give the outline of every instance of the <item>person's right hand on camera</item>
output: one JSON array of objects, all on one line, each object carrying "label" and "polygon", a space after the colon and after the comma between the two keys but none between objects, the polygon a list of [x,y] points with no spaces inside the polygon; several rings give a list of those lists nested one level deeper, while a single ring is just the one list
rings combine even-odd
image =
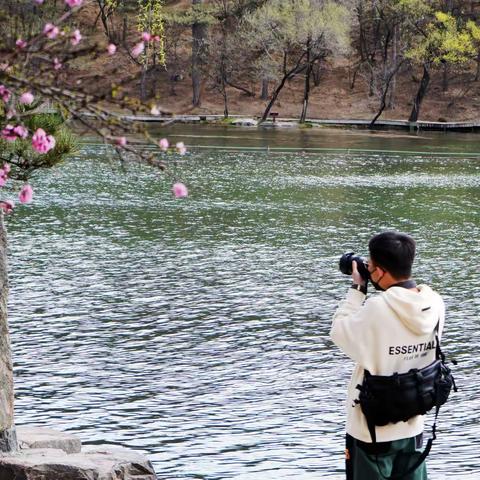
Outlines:
[{"label": "person's right hand on camera", "polygon": [[358,271],[357,267],[357,263],[354,259],[352,262],[352,281],[353,283],[358,285],[365,286],[366,282],[364,278],[362,277]]}]

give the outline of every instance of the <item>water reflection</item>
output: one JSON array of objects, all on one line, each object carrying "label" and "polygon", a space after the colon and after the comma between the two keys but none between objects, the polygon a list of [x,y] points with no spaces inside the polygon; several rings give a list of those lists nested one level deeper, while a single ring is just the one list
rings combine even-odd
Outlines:
[{"label": "water reflection", "polygon": [[449,311],[445,349],[459,361],[457,377],[461,390],[441,412],[440,433],[428,465],[433,478],[456,477],[478,470],[475,450],[479,429],[476,345],[480,281],[476,259],[480,250],[478,159],[452,159],[429,156],[234,153],[195,151],[178,162],[175,173],[188,182],[192,197],[178,202],[170,197],[167,181],[148,169],[136,168],[124,175],[97,162],[98,148],[86,146],[80,159],[37,177],[35,205],[21,209],[9,221],[11,260],[11,325],[15,367],[18,424],[46,425],[78,433],[85,443],[108,443],[128,446],[149,454],[161,479],[181,478],[222,479],[342,479],[344,398],[352,364],[327,339],[331,316],[347,285],[337,270],[337,256],[348,249],[364,253],[371,233],[387,227],[408,231],[418,239],[417,277],[444,293]]}]

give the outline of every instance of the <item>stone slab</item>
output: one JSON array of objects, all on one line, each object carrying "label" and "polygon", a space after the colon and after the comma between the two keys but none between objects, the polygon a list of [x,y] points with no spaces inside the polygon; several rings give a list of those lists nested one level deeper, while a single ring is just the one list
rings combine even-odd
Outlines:
[{"label": "stone slab", "polygon": [[63,450],[65,452],[71,454],[80,452],[82,447],[81,440],[76,436],[66,433],[43,427],[20,427],[16,427],[18,444],[20,449],[30,448],[31,449],[37,449],[50,448]]},{"label": "stone slab", "polygon": [[231,121],[231,125],[240,126],[256,126],[258,125],[258,121],[254,119],[250,118],[240,118]]},{"label": "stone slab", "polygon": [[145,456],[133,451],[122,448],[115,448],[104,446],[96,446],[82,453],[67,454],[63,450],[47,448],[41,449],[25,449],[13,454],[6,454],[0,455],[0,480],[157,480],[152,464]]}]

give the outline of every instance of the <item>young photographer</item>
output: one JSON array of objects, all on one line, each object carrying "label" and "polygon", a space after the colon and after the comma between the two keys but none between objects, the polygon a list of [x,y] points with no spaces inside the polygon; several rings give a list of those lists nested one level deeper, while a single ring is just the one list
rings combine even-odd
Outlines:
[{"label": "young photographer", "polygon": [[[436,360],[436,334],[440,339],[444,323],[445,309],[442,298],[427,285],[418,285],[410,278],[415,252],[415,242],[409,235],[395,232],[383,232],[371,238],[369,244],[368,274],[361,276],[356,261],[351,261],[352,278],[353,284],[346,297],[340,304],[334,316],[330,335],[334,343],[356,363],[348,389],[347,400],[346,445],[346,468],[347,480],[373,480],[402,474],[412,468],[419,459],[422,451],[423,415],[417,415],[407,420],[374,427],[376,439],[372,441],[372,433],[358,400],[360,391],[356,386],[363,385],[365,370],[372,375],[389,376],[408,372],[412,369],[422,369]],[[402,477],[406,480],[427,480],[426,466],[424,460],[414,471]],[[367,286],[366,276],[380,293],[366,300]]]}]

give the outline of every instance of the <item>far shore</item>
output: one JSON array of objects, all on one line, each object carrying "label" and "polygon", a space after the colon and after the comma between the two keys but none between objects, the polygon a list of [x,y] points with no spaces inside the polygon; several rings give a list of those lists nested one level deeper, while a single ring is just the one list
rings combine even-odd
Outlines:
[{"label": "far shore", "polygon": [[[261,123],[260,118],[241,115],[232,115],[225,119],[223,115],[213,114],[183,115],[126,115],[111,112],[112,114],[126,121],[164,124],[184,123],[193,124],[217,124],[225,126],[257,127],[262,128],[289,128],[296,127],[307,128],[314,127],[347,128],[370,129],[371,119],[325,119],[309,118],[301,125],[296,118],[282,117],[271,118]],[[372,130],[399,130],[412,132],[425,131],[460,132],[480,132],[480,121],[452,122],[438,122],[426,121],[410,122],[406,120],[377,120]],[[89,113],[84,116],[91,116]]]}]

